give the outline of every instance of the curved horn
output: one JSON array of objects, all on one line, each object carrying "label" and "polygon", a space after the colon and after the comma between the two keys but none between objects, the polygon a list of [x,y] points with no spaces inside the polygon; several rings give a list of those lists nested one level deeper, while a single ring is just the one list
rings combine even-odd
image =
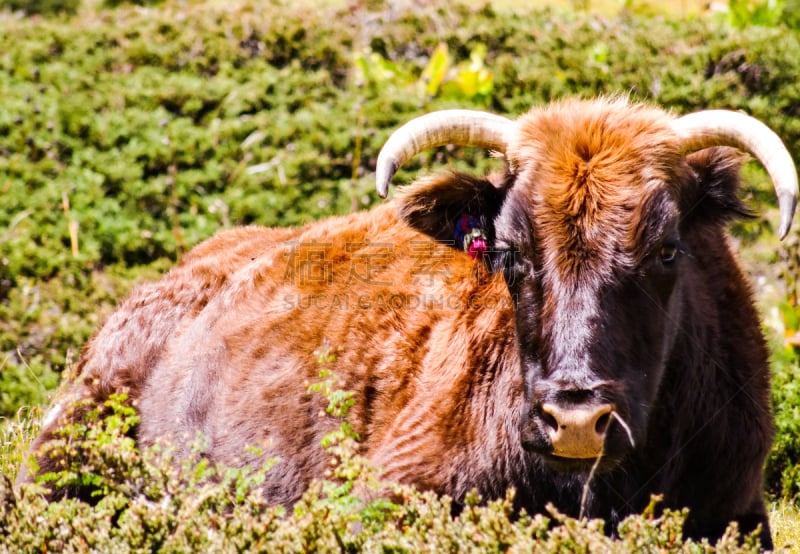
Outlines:
[{"label": "curved horn", "polygon": [[798,179],[796,169],[790,154],[779,137],[763,123],[752,117],[742,113],[723,110],[707,110],[683,116],[673,121],[671,125],[683,143],[683,150],[686,154],[714,146],[731,146],[750,153],[761,163],[771,177],[778,200],[780,212],[779,237],[783,240],[790,229],[797,201],[798,191]]},{"label": "curved horn", "polygon": [[404,163],[423,150],[448,144],[477,146],[505,153],[508,143],[508,137],[514,124],[511,120],[490,113],[468,110],[443,110],[424,115],[411,120],[395,131],[389,138],[379,154],[376,166],[376,187],[379,195],[383,198],[387,197],[389,183],[396,172]]}]

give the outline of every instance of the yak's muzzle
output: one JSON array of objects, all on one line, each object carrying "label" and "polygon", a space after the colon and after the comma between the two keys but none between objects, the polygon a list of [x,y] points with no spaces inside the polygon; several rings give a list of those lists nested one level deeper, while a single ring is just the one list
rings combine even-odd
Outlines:
[{"label": "yak's muzzle", "polygon": [[608,427],[614,407],[610,404],[595,404],[564,407],[549,402],[541,406],[541,416],[544,423],[544,429],[552,446],[552,455],[564,458],[579,459],[597,458],[603,454],[604,444]]}]

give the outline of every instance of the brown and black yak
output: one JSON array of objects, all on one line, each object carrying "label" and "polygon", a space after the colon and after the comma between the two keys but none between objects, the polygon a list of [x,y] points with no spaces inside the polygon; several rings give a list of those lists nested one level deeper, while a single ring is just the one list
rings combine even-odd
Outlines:
[{"label": "brown and black yak", "polygon": [[[281,457],[264,488],[273,503],[295,502],[312,478],[322,476],[328,458],[318,445],[331,423],[318,417],[320,400],[306,391],[319,372],[316,351],[325,341],[341,347],[334,369],[357,398],[349,418],[363,440],[361,450],[392,479],[452,496],[458,504],[473,487],[485,498],[497,498],[514,486],[518,507],[538,513],[550,502],[567,514],[578,515],[587,474],[597,465],[585,502],[586,515],[614,522],[645,507],[652,493],[663,494],[666,507],[688,507],[687,535],[717,539],[732,520],[746,533],[761,525],[763,545],[772,544],[762,491],[762,467],[773,437],[768,357],[750,287],[726,239],[727,222],[748,212],[737,197],[743,151],[763,163],[774,182],[781,209],[780,236],[787,234],[795,206],[797,179],[792,160],[780,140],[760,122],[738,112],[708,111],[677,118],[661,110],[616,99],[563,102],[533,110],[514,121],[488,114],[458,110],[433,113],[413,120],[393,134],[377,162],[378,190],[384,196],[395,170],[421,150],[449,143],[485,147],[505,158],[505,170],[485,177],[452,172],[426,177],[402,189],[395,199],[370,211],[327,219],[296,229],[241,228],[221,233],[196,248],[159,281],[137,289],[101,327],[81,356],[76,377],[48,414],[35,451],[62,425],[83,417],[76,401],[103,402],[111,393],[126,392],[142,418],[135,435],[142,446],[168,439],[184,450],[199,432],[208,440],[204,454],[213,461],[242,464],[260,462],[249,446],[262,446],[264,457]],[[56,460],[39,457],[41,471],[55,468]]]}]

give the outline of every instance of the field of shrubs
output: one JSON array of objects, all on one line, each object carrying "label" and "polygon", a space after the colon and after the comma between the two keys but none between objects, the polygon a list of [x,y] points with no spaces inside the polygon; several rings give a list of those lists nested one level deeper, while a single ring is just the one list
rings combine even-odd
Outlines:
[{"label": "field of shrubs", "polygon": [[[374,205],[375,156],[393,127],[425,111],[450,107],[482,108],[515,117],[531,106],[566,97],[623,94],[683,113],[705,108],[741,109],[770,125],[800,160],[800,37],[787,2],[773,3],[788,11],[679,18],[627,9],[612,17],[554,8],[515,12],[476,3],[435,6],[374,0],[307,9],[279,1],[240,0],[206,5],[177,1],[147,6],[98,6],[47,18],[0,11],[0,438],[0,551],[414,551],[625,552],[708,552],[712,546],[681,541],[681,514],[652,511],[627,521],[609,538],[599,522],[573,521],[555,512],[544,516],[512,518],[510,500],[484,505],[478,501],[454,518],[447,500],[392,484],[405,502],[361,501],[356,491],[378,486],[379,476],[358,457],[355,440],[345,422],[324,446],[338,463],[329,480],[316,484],[295,509],[267,508],[258,494],[259,477],[269,466],[245,471],[209,466],[199,458],[174,463],[168,450],[138,451],[125,432],[137,419],[120,398],[98,412],[95,425],[68,430],[61,447],[85,450],[85,464],[47,478],[62,485],[88,479],[105,494],[93,504],[72,500],[47,504],[32,491],[13,491],[11,485],[45,406],[92,332],[137,282],[155,279],[191,247],[219,230],[242,224],[293,225]],[[758,165],[746,166],[745,201],[759,216],[731,229],[755,286],[773,351],[773,405],[779,432],[765,471],[777,544],[800,551],[800,395],[799,224],[782,244],[773,231],[778,219],[769,180]],[[422,169],[451,165],[484,169],[493,163],[482,151],[443,147],[413,159],[394,181],[408,181]],[[758,548],[731,529],[716,552],[754,551]],[[330,418],[345,415],[333,394]]]}]

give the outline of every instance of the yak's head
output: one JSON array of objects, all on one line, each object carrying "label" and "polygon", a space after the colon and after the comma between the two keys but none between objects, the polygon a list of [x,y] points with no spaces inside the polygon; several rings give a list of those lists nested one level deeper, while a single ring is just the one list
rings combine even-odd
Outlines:
[{"label": "yak's head", "polygon": [[487,245],[477,251],[493,271],[502,272],[514,303],[525,403],[520,437],[524,447],[541,454],[557,469],[584,471],[599,457],[602,469],[611,467],[644,437],[649,409],[653,404],[682,315],[682,277],[692,256],[681,237],[744,210],[736,195],[741,154],[727,146],[752,154],[764,165],[774,182],[781,210],[780,237],[787,234],[796,203],[797,177],[792,160],[778,137],[758,121],[741,113],[708,110],[675,119],[663,111],[618,100],[570,101],[530,112],[515,121],[484,113],[459,110],[438,112],[417,118],[394,132],[381,153],[377,166],[378,192],[385,197],[391,177],[404,162],[424,149],[449,143],[484,147],[500,153],[506,162],[506,172],[483,178],[454,173],[430,177],[405,190],[399,200],[401,217],[411,225],[436,239],[451,243],[466,233]]}]

